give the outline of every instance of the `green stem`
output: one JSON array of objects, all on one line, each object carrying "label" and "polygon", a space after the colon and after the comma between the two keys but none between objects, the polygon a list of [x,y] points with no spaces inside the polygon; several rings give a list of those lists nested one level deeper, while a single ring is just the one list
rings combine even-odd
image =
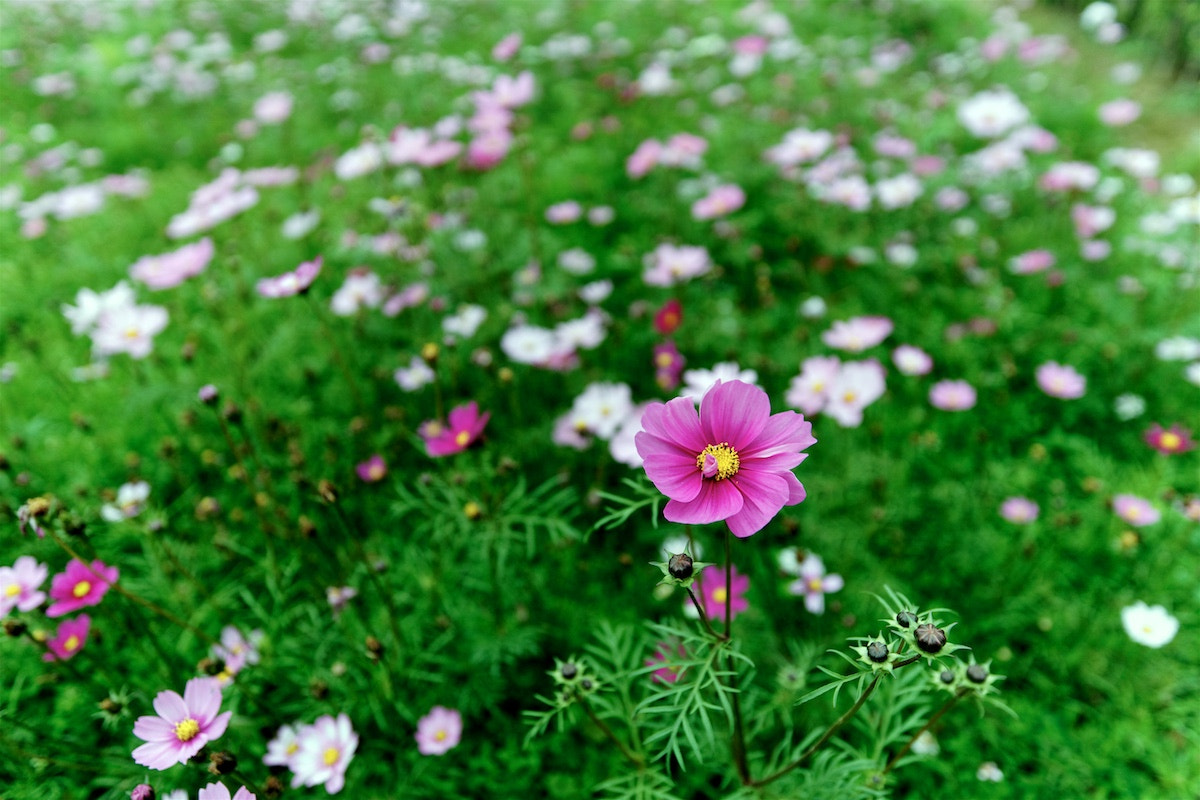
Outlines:
[{"label": "green stem", "polygon": [[905,744],[888,762],[883,770],[881,775],[887,775],[910,750],[917,739],[925,732],[933,727],[939,719],[970,692],[966,689],[961,689],[943,704],[920,729],[915,732]]},{"label": "green stem", "polygon": [[646,765],[643,757],[635,753],[622,741],[616,735],[608,725],[596,715],[587,700],[581,697],[580,704],[593,723],[618,747],[621,752],[632,764],[640,769]]},{"label": "green stem", "polygon": [[712,627],[708,619],[707,615],[703,606],[698,599],[690,586],[688,586],[687,591],[697,611],[705,629],[714,639],[718,639],[722,638]]}]

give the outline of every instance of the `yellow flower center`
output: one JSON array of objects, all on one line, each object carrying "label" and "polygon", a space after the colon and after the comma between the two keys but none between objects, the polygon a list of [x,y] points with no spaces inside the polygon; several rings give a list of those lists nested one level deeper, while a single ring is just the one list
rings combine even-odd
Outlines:
[{"label": "yellow flower center", "polygon": [[293,742],[287,746],[286,751],[287,755],[291,755],[298,751],[299,747],[297,743]]},{"label": "yellow flower center", "polygon": [[660,353],[656,358],[656,362],[659,367],[669,367],[673,362],[673,357],[668,353]]},{"label": "yellow flower center", "polygon": [[175,732],[177,739],[181,742],[188,742],[200,733],[200,727],[197,721],[190,717],[178,723],[175,727]]},{"label": "yellow flower center", "polygon": [[1177,433],[1167,431],[1162,434],[1159,441],[1160,447],[1165,450],[1173,451],[1179,448],[1182,442],[1181,438]]},{"label": "yellow flower center", "polygon": [[444,741],[447,737],[447,732],[444,730],[438,730],[434,735],[435,740],[439,741]]},{"label": "yellow flower center", "polygon": [[460,447],[465,447],[468,443],[470,439],[470,435],[469,431],[464,430],[456,434],[454,441]]},{"label": "yellow flower center", "polygon": [[78,637],[72,634],[64,643],[63,646],[64,651],[69,653],[75,651],[80,645],[80,641]]},{"label": "yellow flower center", "polygon": [[737,451],[726,442],[716,445],[708,445],[696,458],[697,468],[701,470],[705,478],[712,478],[716,480],[723,480],[738,473],[740,466],[740,459]]},{"label": "yellow flower center", "polygon": [[820,578],[811,578],[808,582],[808,588],[812,591],[821,591],[822,587],[822,582]]},{"label": "yellow flower center", "polygon": [[843,395],[843,401],[848,404],[855,402],[856,394],[852,391],[846,391]]},{"label": "yellow flower center", "polygon": [[75,598],[83,598],[91,591],[91,585],[89,581],[84,580],[77,583],[73,588],[72,593]]},{"label": "yellow flower center", "polygon": [[721,604],[725,603],[728,597],[728,591],[724,588],[718,588],[713,591],[713,600]]},{"label": "yellow flower center", "polygon": [[368,470],[368,477],[375,481],[383,478],[386,470],[384,466],[378,463],[373,463]]},{"label": "yellow flower center", "polygon": [[324,765],[331,766],[338,762],[340,755],[340,751],[336,748],[330,747],[324,751],[323,758]]},{"label": "yellow flower center", "polygon": [[19,585],[14,583],[9,585],[5,590],[5,595],[9,597],[13,597],[20,594],[21,588]]}]

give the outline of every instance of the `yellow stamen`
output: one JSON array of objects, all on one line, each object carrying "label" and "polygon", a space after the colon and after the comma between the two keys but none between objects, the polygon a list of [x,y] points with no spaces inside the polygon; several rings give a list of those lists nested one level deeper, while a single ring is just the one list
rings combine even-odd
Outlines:
[{"label": "yellow stamen", "polygon": [[718,445],[708,445],[696,458],[697,468],[703,472],[705,477],[720,480],[736,475],[740,467],[740,458],[736,450],[730,446],[726,441]]},{"label": "yellow stamen", "polygon": [[1161,436],[1159,440],[1160,447],[1165,450],[1173,451],[1179,448],[1182,443],[1181,437],[1173,432],[1164,432]]},{"label": "yellow stamen", "polygon": [[78,637],[72,634],[63,644],[63,650],[68,653],[76,650],[80,645],[80,641]]},{"label": "yellow stamen", "polygon": [[438,730],[434,735],[435,740],[439,741],[444,741],[447,737],[447,732],[444,730]]},{"label": "yellow stamen", "polygon": [[5,591],[5,595],[9,597],[17,596],[19,593],[20,595],[21,587],[15,583],[8,586]]},{"label": "yellow stamen", "polygon": [[299,747],[297,743],[293,742],[287,746],[286,751],[286,755],[291,755],[298,751]]},{"label": "yellow stamen", "polygon": [[822,582],[820,578],[811,578],[808,582],[808,586],[811,591],[821,591],[822,587]]},{"label": "yellow stamen", "polygon": [[177,739],[181,742],[186,742],[196,737],[200,732],[200,727],[197,721],[191,718],[188,718],[178,723],[175,727],[175,732]]},{"label": "yellow stamen", "polygon": [[457,446],[464,447],[469,443],[470,435],[469,431],[464,430],[457,433],[454,440]]},{"label": "yellow stamen", "polygon": [[91,583],[85,580],[77,583],[74,587],[72,593],[75,598],[83,598],[91,591]]},{"label": "yellow stamen", "polygon": [[714,601],[721,604],[725,603],[728,597],[728,591],[724,588],[718,588],[713,591],[712,596]]},{"label": "yellow stamen", "polygon": [[323,758],[324,764],[328,766],[334,765],[339,760],[340,752],[337,748],[330,747],[324,751]]}]

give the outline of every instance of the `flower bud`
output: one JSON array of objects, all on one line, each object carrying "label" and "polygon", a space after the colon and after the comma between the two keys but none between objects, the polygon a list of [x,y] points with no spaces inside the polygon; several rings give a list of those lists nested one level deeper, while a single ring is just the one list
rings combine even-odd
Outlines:
[{"label": "flower bud", "polygon": [[264,786],[263,793],[266,800],[275,800],[283,795],[284,786],[281,780],[276,775],[272,775],[267,778]]},{"label": "flower bud", "polygon": [[336,503],[338,499],[338,491],[334,484],[328,480],[323,479],[318,482],[317,491],[322,500],[331,504]]},{"label": "flower bud", "polygon": [[917,623],[918,619],[915,613],[908,611],[900,611],[896,616],[896,622],[903,628],[908,629]]},{"label": "flower bud", "polygon": [[215,385],[211,384],[207,384],[199,388],[197,394],[198,400],[205,405],[215,405],[219,398],[219,391]]},{"label": "flower bud", "polygon": [[986,667],[978,664],[971,664],[966,671],[966,675],[969,681],[976,684],[982,684],[988,679],[988,671]]},{"label": "flower bud", "polygon": [[915,636],[917,647],[925,653],[934,654],[942,650],[948,640],[945,631],[930,623],[925,623],[915,628]]},{"label": "flower bud", "polygon": [[940,682],[946,685],[950,685],[954,683],[956,679],[955,673],[949,669],[945,669],[940,672],[939,677]]},{"label": "flower bud", "polygon": [[16,638],[24,635],[27,629],[27,624],[22,620],[14,618],[8,618],[3,621],[3,628],[6,635]]},{"label": "flower bud", "polygon": [[225,669],[225,662],[221,659],[213,657],[201,659],[197,666],[199,672],[204,675],[211,676],[216,676],[221,674]]},{"label": "flower bud", "polygon": [[130,800],[155,800],[156,796],[155,791],[152,787],[147,784],[140,784],[131,791]]},{"label": "flower bud", "polygon": [[694,569],[694,561],[692,557],[685,553],[671,555],[668,564],[668,571],[672,577],[681,580],[685,580],[693,575]]},{"label": "flower bud", "polygon": [[573,662],[569,661],[561,665],[560,672],[563,679],[570,681],[576,677],[578,673],[578,666]]},{"label": "flower bud", "polygon": [[888,660],[889,650],[886,644],[881,641],[872,641],[867,644],[866,649],[867,658],[876,663],[882,663]]}]

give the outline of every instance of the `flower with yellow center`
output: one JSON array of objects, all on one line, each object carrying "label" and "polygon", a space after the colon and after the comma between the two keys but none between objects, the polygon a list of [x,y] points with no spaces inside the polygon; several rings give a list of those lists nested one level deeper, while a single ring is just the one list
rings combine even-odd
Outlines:
[{"label": "flower with yellow center", "polygon": [[711,478],[717,480],[722,480],[736,475],[740,467],[740,458],[738,452],[726,442],[715,445],[711,444],[706,446],[702,452],[697,455],[696,460],[697,469],[701,470],[705,478]]},{"label": "flower with yellow center", "polygon": [[91,583],[85,580],[83,581],[79,581],[73,588],[72,593],[75,598],[84,598],[91,590]]},{"label": "flower with yellow center", "polygon": [[187,742],[196,737],[200,732],[200,728],[199,723],[190,717],[176,724],[175,729],[176,738],[181,742]]},{"label": "flower with yellow center", "polygon": [[337,763],[340,757],[340,752],[337,748],[329,747],[323,752],[323,761],[326,766],[331,766]]},{"label": "flower with yellow center", "polygon": [[1161,450],[1173,452],[1181,447],[1182,441],[1181,437],[1177,434],[1168,430],[1160,436],[1159,443]]},{"label": "flower with yellow center", "polygon": [[64,652],[72,652],[79,648],[80,642],[78,636],[72,635],[64,642],[63,646]]},{"label": "flower with yellow center", "polygon": [[20,594],[21,588],[18,584],[12,583],[7,586],[5,590],[5,595],[9,597],[13,597]]}]

